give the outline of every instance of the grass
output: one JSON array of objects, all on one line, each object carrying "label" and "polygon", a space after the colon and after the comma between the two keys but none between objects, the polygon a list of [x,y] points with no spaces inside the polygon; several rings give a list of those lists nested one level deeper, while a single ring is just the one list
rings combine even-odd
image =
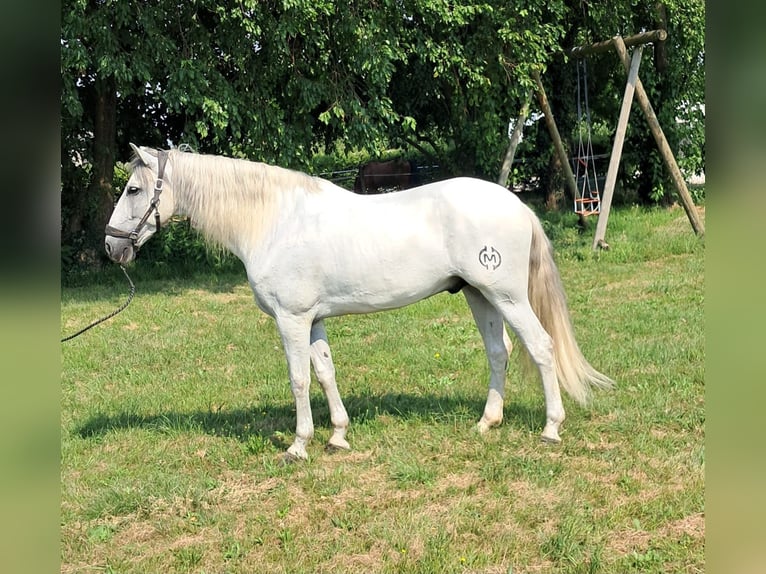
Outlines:
[{"label": "grass", "polygon": [[[277,456],[290,444],[294,429],[294,409],[279,339],[272,321],[255,308],[244,274],[173,276],[139,262],[131,272],[138,291],[132,306],[109,322],[62,346],[61,471],[61,571],[138,573],[341,572],[569,573],[696,572],[704,571],[704,241],[694,236],[682,210],[618,209],[612,213],[608,235],[611,250],[594,254],[590,250],[591,233],[578,236],[567,219],[545,223],[555,245],[581,348],[596,366],[619,382],[615,392],[598,394],[588,410],[564,399],[568,412],[560,447],[541,444],[544,404],[538,381],[519,378],[516,356],[511,364],[503,425],[482,437],[472,430],[486,398],[488,371],[482,345],[463,297],[444,294],[394,312],[332,319],[327,324],[342,396],[351,417],[351,452],[330,454],[322,449],[330,435],[328,410],[316,383],[311,390],[316,432],[308,463],[281,467]],[[122,303],[127,291],[118,269],[107,271],[99,281],[62,290],[62,334],[67,334]]]}]

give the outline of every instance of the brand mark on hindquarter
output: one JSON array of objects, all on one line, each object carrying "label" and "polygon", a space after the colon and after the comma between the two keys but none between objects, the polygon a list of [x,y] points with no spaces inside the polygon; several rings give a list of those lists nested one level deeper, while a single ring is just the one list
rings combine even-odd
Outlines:
[{"label": "brand mark on hindquarter", "polygon": [[493,271],[501,265],[502,259],[500,253],[492,246],[485,246],[479,251],[479,261],[482,266],[489,270]]}]

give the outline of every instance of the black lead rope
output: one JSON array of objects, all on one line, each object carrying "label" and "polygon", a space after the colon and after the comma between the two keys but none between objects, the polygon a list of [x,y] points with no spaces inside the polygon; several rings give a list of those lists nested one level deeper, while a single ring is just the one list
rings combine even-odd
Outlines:
[{"label": "black lead rope", "polygon": [[61,339],[61,342],[66,342],[78,336],[99,324],[115,316],[124,310],[129,305],[133,298],[135,293],[135,287],[124,266],[120,264],[120,267],[128,281],[130,286],[130,293],[126,302],[117,309],[108,315],[94,322],[75,333]]}]

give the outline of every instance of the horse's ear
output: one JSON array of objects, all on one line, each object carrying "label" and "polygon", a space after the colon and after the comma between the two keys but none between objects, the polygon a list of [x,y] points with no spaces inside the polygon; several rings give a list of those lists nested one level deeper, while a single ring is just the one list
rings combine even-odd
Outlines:
[{"label": "horse's ear", "polygon": [[152,166],[157,164],[157,158],[149,153],[148,148],[140,148],[134,144],[130,143],[132,149],[138,158],[147,166]]}]

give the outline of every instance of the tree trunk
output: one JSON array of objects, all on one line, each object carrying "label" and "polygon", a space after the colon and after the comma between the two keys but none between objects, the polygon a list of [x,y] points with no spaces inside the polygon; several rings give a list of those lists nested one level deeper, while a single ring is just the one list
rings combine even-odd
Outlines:
[{"label": "tree trunk", "polygon": [[564,196],[564,179],[562,173],[563,172],[559,155],[553,152],[549,160],[546,178],[544,184],[545,206],[548,211],[555,211],[559,209],[560,203]]},{"label": "tree trunk", "polygon": [[96,81],[96,93],[94,115],[94,134],[91,178],[87,193],[87,202],[92,214],[87,225],[88,245],[96,248],[96,243],[100,244],[103,238],[103,231],[113,209],[114,195],[113,179],[114,173],[116,136],[117,95],[114,77]]}]

